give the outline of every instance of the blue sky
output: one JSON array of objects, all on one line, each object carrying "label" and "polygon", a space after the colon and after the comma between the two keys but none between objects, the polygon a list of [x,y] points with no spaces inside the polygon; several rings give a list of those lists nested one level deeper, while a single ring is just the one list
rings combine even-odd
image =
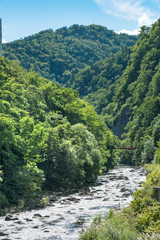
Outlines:
[{"label": "blue sky", "polygon": [[95,24],[101,25],[118,32],[125,32],[131,34],[137,33],[140,26],[145,25],[150,25],[158,19],[160,10],[160,0],[0,0],[0,18],[2,18],[3,26],[3,42],[8,42],[34,34],[42,30],[45,30],[51,28],[55,30],[64,26],[68,27],[74,24],[84,25]]}]

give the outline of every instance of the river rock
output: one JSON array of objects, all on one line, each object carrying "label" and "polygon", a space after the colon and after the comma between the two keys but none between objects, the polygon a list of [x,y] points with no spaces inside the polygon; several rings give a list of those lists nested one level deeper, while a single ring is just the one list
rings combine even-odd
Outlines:
[{"label": "river rock", "polygon": [[104,183],[109,183],[109,180],[107,179],[101,179],[101,182]]},{"label": "river rock", "polygon": [[17,224],[25,224],[21,221],[16,221],[18,222],[14,222]]},{"label": "river rock", "polygon": [[32,227],[35,229],[40,228],[37,226],[38,225]]},{"label": "river rock", "polygon": [[133,169],[130,169],[130,172],[135,172],[135,171],[134,167]]},{"label": "river rock", "polygon": [[67,204],[71,204],[71,201],[67,200],[68,199],[63,199],[58,202],[63,205]]},{"label": "river rock", "polygon": [[6,215],[5,220],[6,221],[11,221],[18,220],[18,218],[16,216],[14,219],[13,215],[9,214],[10,215]]},{"label": "river rock", "polygon": [[140,181],[139,184],[139,186],[143,186],[142,185],[144,182],[145,181]]},{"label": "river rock", "polygon": [[79,217],[79,218],[75,223],[75,227],[80,226],[82,226],[85,222],[85,218],[83,217]]},{"label": "river rock", "polygon": [[32,218],[38,218],[42,217],[41,214],[34,214]]},{"label": "river rock", "polygon": [[3,232],[0,232],[0,236],[6,236],[9,235]]},{"label": "river rock", "polygon": [[27,221],[29,222],[30,221],[34,221],[31,219],[27,218],[23,219]]},{"label": "river rock", "polygon": [[130,192],[131,195],[133,192],[130,188],[122,187],[120,190],[120,192]]},{"label": "river rock", "polygon": [[120,183],[118,183],[116,187],[116,189],[119,189],[120,187]]},{"label": "river rock", "polygon": [[109,201],[110,198],[108,197],[106,198],[104,198],[103,201]]},{"label": "river rock", "polygon": [[130,179],[126,176],[122,175],[116,176],[117,175],[110,177],[109,180],[111,181],[122,180],[126,180],[126,181]]},{"label": "river rock", "polygon": [[50,202],[54,202],[58,200],[58,197],[55,195],[51,195],[53,196],[49,196]]},{"label": "river rock", "polygon": [[97,186],[102,186],[104,184],[101,182],[96,182],[92,185]]},{"label": "river rock", "polygon": [[91,196],[92,197],[86,197],[85,200],[93,200],[95,199]]},{"label": "river rock", "polygon": [[53,220],[47,223],[50,225],[55,225],[55,224],[60,222],[60,221],[64,220],[64,217],[61,217],[55,220]]},{"label": "river rock", "polygon": [[89,188],[87,187],[79,191],[78,195],[80,196],[87,195],[92,195],[92,193],[91,193]]},{"label": "river rock", "polygon": [[130,196],[132,194],[130,192],[126,192],[123,194],[123,198],[124,196],[125,198]]},{"label": "river rock", "polygon": [[69,197],[65,200],[72,201],[75,203],[81,202],[80,201],[80,199],[79,198],[71,197],[73,196]]}]

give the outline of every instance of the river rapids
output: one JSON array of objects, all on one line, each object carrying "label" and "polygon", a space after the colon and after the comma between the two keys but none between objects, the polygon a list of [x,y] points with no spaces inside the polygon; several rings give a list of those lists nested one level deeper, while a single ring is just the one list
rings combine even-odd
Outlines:
[{"label": "river rapids", "polygon": [[90,187],[76,193],[65,196],[58,196],[56,201],[50,206],[43,209],[22,212],[19,214],[14,214],[13,218],[8,221],[5,217],[0,217],[0,239],[5,240],[74,240],[78,239],[79,232],[86,228],[92,220],[98,213],[105,217],[111,208],[121,209],[129,205],[132,200],[132,194],[141,187],[142,182],[146,180],[145,171],[141,168],[134,168],[125,166],[121,166],[110,171],[106,174],[98,177],[97,181]]}]

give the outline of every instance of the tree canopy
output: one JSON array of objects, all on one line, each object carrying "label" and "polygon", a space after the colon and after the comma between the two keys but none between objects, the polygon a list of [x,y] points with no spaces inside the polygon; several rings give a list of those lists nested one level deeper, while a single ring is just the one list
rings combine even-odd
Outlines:
[{"label": "tree canopy", "polygon": [[0,148],[0,206],[3,207],[12,204],[19,204],[24,205],[29,203],[34,197],[39,195],[42,189],[48,190],[63,189],[83,186],[86,182],[95,180],[102,169],[107,169],[113,166],[114,136],[99,115],[95,112],[94,108],[79,98],[77,92],[61,86],[41,77],[38,73],[28,72],[20,67],[16,61],[7,61],[4,57],[0,57]]},{"label": "tree canopy", "polygon": [[102,60],[121,49],[123,45],[129,46],[133,46],[137,39],[137,36],[130,36],[126,34],[117,34],[111,30],[101,26],[92,24],[88,26],[78,25],[75,24],[69,28],[65,27],[58,29],[54,32],[52,29],[46,30],[31,36],[25,38],[20,40],[14,41],[10,43],[3,44],[3,55],[8,58],[12,60],[18,60],[22,66],[28,70],[33,69],[38,72],[44,77],[57,82],[68,85],[74,75],[79,72],[79,70],[98,61]]}]

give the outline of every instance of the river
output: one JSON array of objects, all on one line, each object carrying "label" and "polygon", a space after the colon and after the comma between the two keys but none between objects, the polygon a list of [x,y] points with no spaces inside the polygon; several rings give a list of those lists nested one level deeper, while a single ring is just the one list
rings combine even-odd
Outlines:
[{"label": "river", "polygon": [[121,166],[109,171],[106,175],[99,176],[95,184],[87,189],[74,194],[71,194],[67,196],[59,196],[57,200],[50,206],[43,209],[22,212],[19,214],[14,214],[13,218],[9,221],[6,221],[5,217],[0,217],[0,239],[7,240],[73,240],[78,239],[79,232],[86,227],[96,214],[101,214],[105,217],[109,211],[109,209],[114,208],[122,209],[130,203],[132,199],[132,195],[137,189],[141,187],[142,182],[144,182],[146,178],[144,170],[141,168],[134,168],[125,166]]}]

